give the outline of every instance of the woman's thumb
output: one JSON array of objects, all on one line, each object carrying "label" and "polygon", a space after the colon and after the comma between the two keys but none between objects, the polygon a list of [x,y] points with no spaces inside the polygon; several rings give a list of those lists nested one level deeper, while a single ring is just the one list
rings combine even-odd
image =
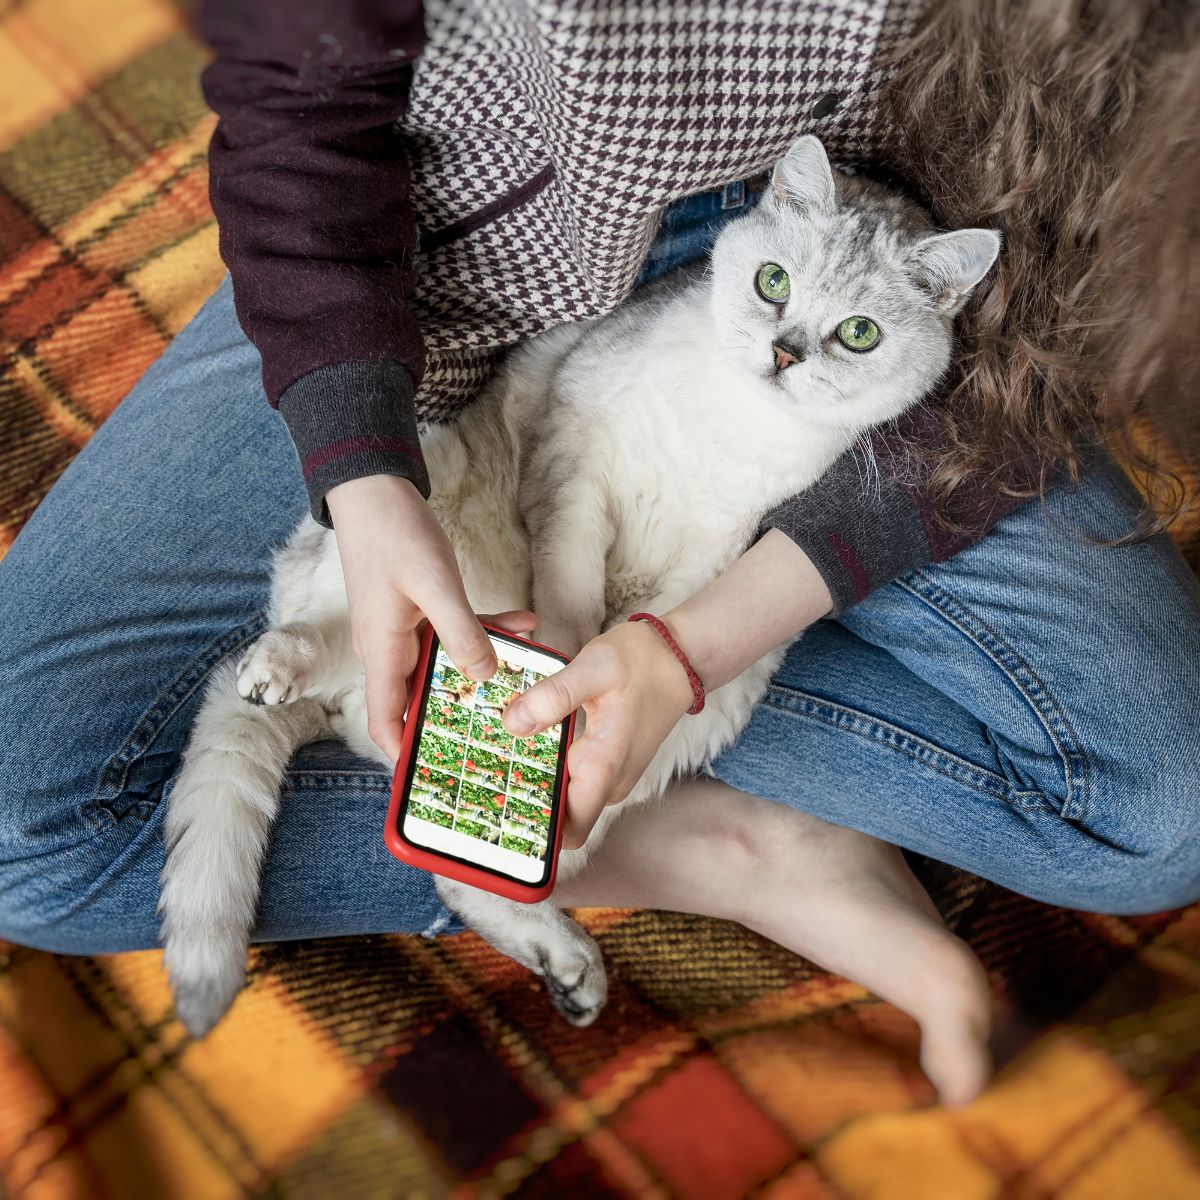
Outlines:
[{"label": "woman's thumb", "polygon": [[480,681],[490,678],[497,670],[497,660],[493,646],[478,618],[469,605],[464,591],[460,588],[444,598],[444,602],[435,609],[427,607],[424,612],[437,633],[445,652],[459,671],[471,678]]}]

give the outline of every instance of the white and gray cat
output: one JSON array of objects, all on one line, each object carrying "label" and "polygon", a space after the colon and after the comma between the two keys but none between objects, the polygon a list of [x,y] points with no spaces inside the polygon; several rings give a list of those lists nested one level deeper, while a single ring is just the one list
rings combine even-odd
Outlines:
[{"label": "white and gray cat", "polygon": [[[899,194],[862,178],[833,173],[820,141],[805,136],[778,162],[763,202],[720,232],[707,267],[683,269],[642,290],[608,318],[554,329],[513,353],[484,394],[455,424],[430,428],[423,436],[435,509],[456,549],[469,599],[480,613],[532,607],[539,617],[538,638],[569,653],[634,611],[666,612],[711,582],[749,546],[763,513],[812,484],[871,427],[896,416],[931,390],[951,360],[953,318],[998,255],[1000,236],[986,229],[935,232],[927,213]],[[259,888],[259,872],[287,764],[298,745],[333,733],[386,768],[390,763],[367,735],[363,673],[353,652],[343,576],[333,533],[306,517],[275,559],[269,628],[238,664],[224,663],[211,678],[168,806],[160,911],[177,1012],[194,1035],[203,1034],[224,1014],[240,987]],[[593,939],[549,901],[526,906],[441,878],[437,889],[445,904],[505,954],[544,976],[555,1006],[571,1021],[585,1025],[599,1012],[607,991],[603,964]],[[659,795],[673,776],[694,773],[739,733],[783,656],[781,647],[711,694],[702,714],[682,720],[657,754],[625,805]],[[563,853],[560,875],[579,871],[585,851]],[[588,841],[593,849],[606,835],[603,817]]]}]

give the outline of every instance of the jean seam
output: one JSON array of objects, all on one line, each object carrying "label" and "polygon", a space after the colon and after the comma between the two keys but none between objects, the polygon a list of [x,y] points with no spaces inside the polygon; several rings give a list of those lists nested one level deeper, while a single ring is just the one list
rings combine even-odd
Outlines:
[{"label": "jean seam", "polygon": [[[281,795],[291,791],[328,791],[349,790],[375,794],[390,791],[391,781],[387,774],[351,773],[334,770],[306,769],[286,771],[281,784]],[[166,803],[173,792],[178,776],[176,771],[164,786],[159,804]]]},{"label": "jean seam", "polygon": [[101,833],[126,817],[132,816],[146,820],[162,801],[140,801],[124,811],[118,811],[114,805],[128,785],[129,772],[136,761],[147,752],[171,718],[207,679],[216,664],[257,637],[267,625],[267,613],[263,610],[255,617],[220,636],[178,674],[173,682],[155,699],[138,720],[120,747],[107,761],[101,771],[94,796],[80,805],[81,817]]},{"label": "jean seam", "polygon": [[283,791],[297,790],[297,785],[303,785],[304,789],[335,790],[340,788],[363,789],[390,788],[390,781],[385,773],[373,774],[360,774],[312,769],[297,770],[285,773],[282,786]]},{"label": "jean seam", "polygon": [[979,648],[1001,670],[1035,715],[1059,756],[1065,788],[1064,802],[1057,811],[1066,820],[1083,821],[1087,816],[1089,795],[1089,763],[1078,737],[1062,706],[1032,666],[959,597],[920,570],[896,581],[896,585],[932,609]]},{"label": "jean seam", "polygon": [[1014,788],[1008,780],[900,727],[871,714],[831,702],[824,698],[773,683],[762,702],[765,706],[815,720],[831,728],[863,737],[894,750],[952,780],[1026,811],[1057,811],[1040,792]]}]

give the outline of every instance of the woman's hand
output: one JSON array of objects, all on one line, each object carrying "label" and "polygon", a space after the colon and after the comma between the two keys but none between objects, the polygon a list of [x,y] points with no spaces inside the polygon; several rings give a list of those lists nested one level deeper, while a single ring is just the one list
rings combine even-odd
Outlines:
[{"label": "woman's hand", "polygon": [[568,764],[571,779],[564,842],[571,849],[582,845],[606,805],[618,803],[628,795],[677,721],[690,709],[694,698],[686,672],[658,633],[647,624],[620,624],[589,642],[569,665],[536,685],[506,708],[503,721],[511,733],[521,736],[549,728],[580,707],[586,715],[586,728],[569,749]]},{"label": "woman's hand", "polygon": [[[497,666],[492,645],[467,600],[456,558],[437,518],[411,482],[398,476],[373,475],[341,483],[326,494],[344,572],[353,633],[354,650],[365,669],[369,736],[394,762],[399,754],[408,684],[418,656],[418,627],[426,617],[434,627],[449,657],[462,673],[478,681],[491,677]],[[531,614],[515,614],[514,632],[527,631],[534,624]]]},{"label": "woman's hand", "polygon": [[[565,841],[571,849],[583,844],[605,805],[620,802],[628,795],[669,733],[694,702],[687,673],[658,633],[648,623],[620,624],[587,644],[571,664],[532,688],[508,708],[503,721],[512,733],[522,735],[548,728],[581,706],[586,714],[586,730],[568,752],[571,777]],[[771,529],[715,580],[687,601],[661,616],[710,693],[731,680],[752,663],[829,612],[832,602],[827,585],[805,552],[778,530]]]}]

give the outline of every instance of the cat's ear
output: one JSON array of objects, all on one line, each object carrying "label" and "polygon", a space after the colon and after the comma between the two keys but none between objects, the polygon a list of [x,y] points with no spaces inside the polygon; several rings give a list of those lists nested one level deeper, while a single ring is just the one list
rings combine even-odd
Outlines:
[{"label": "cat's ear", "polygon": [[954,316],[964,306],[972,291],[995,262],[1001,247],[1001,235],[995,230],[971,228],[932,235],[921,240],[911,253],[910,268],[917,282],[930,293],[935,310]]},{"label": "cat's ear", "polygon": [[825,210],[832,205],[835,191],[833,175],[829,160],[821,141],[816,136],[808,135],[797,140],[773,169],[771,177],[771,194],[776,203],[793,205],[805,209]]}]

